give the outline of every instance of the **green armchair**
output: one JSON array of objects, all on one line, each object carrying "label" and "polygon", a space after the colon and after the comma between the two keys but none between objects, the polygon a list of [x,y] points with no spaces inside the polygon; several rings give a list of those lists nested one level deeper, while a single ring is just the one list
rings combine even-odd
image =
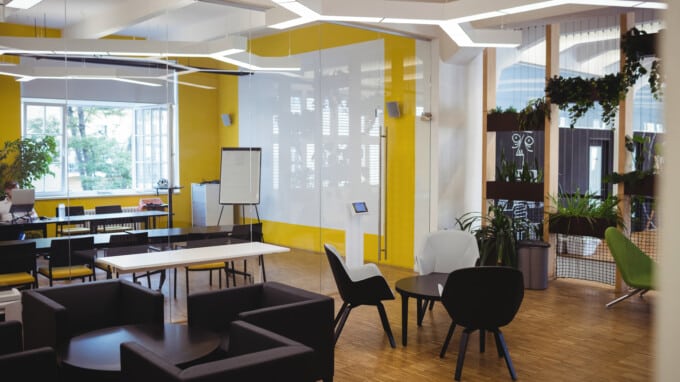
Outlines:
[{"label": "green armchair", "polygon": [[654,280],[653,278],[656,264],[650,257],[643,252],[621,232],[616,227],[608,227],[605,232],[605,240],[620,272],[623,280],[628,286],[632,288],[628,293],[606,304],[607,309],[615,304],[641,292],[640,296],[644,295],[647,291],[654,288]]}]

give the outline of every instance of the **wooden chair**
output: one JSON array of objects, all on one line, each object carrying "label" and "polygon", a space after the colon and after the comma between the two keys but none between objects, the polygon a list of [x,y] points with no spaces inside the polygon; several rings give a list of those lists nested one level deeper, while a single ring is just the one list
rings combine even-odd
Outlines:
[{"label": "wooden chair", "polygon": [[[103,233],[120,232],[124,232],[135,229],[131,225],[119,224],[115,222],[105,222],[98,227],[98,232]],[[123,213],[121,205],[107,205],[105,206],[95,206],[95,214]]]},{"label": "wooden chair", "polygon": [[6,289],[14,287],[25,288],[38,287],[37,281],[36,264],[36,246],[35,242],[25,242],[1,247],[2,253],[0,256],[0,289]]},{"label": "wooden chair", "polygon": [[48,262],[48,266],[42,266],[38,268],[38,273],[49,279],[49,285],[52,286],[54,280],[70,280],[80,278],[84,282],[86,277],[91,281],[97,277],[94,271],[94,257],[77,256],[74,252],[78,250],[86,250],[94,248],[94,240],[92,236],[87,237],[56,239],[51,240],[50,252],[47,256]]},{"label": "wooden chair", "polygon": [[[73,224],[67,223],[56,223],[56,236],[74,235],[90,234],[90,229],[85,223]],[[65,217],[76,216],[81,216],[85,214],[84,207],[82,206],[65,206]],[[57,206],[55,216],[58,216],[59,212],[59,208]]]}]

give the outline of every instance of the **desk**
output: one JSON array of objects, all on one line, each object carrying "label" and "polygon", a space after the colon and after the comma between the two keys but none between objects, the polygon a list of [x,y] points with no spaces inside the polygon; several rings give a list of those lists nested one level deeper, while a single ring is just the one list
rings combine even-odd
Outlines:
[{"label": "desk", "polygon": [[124,342],[135,341],[174,365],[180,366],[207,356],[218,348],[220,343],[220,338],[218,334],[197,328],[179,324],[167,323],[163,325],[143,324],[110,327],[90,332],[71,338],[70,341],[59,347],[58,352],[62,364],[68,372],[78,375],[85,374],[92,380],[115,380],[120,373],[120,344]]},{"label": "desk", "polygon": [[[260,242],[247,242],[243,243],[206,247],[190,248],[156,252],[107,257],[99,259],[99,263],[108,265],[114,273],[129,273],[159,270],[199,264],[230,261],[235,259],[269,254],[290,252],[289,248],[274,245]],[[261,278],[261,267],[257,275]]]},{"label": "desk", "polygon": [[22,240],[8,240],[0,241],[0,249],[5,245],[10,245],[19,243],[32,242],[36,242],[36,252],[40,253],[45,252],[49,250],[53,239],[58,240],[66,240],[69,238],[78,238],[92,236],[94,239],[94,243],[95,247],[103,247],[109,244],[111,233],[100,233],[102,234],[86,235],[75,235],[56,238],[55,237],[43,238],[28,239]]},{"label": "desk", "polygon": [[426,275],[410,277],[402,279],[396,282],[395,290],[401,295],[402,303],[402,345],[407,346],[408,298],[412,297],[416,298],[417,304],[417,325],[421,326],[429,300],[440,301],[441,297],[438,288],[438,284],[444,285],[448,277],[448,273],[431,273]]},{"label": "desk", "polygon": [[130,230],[125,232],[132,234],[148,232],[149,242],[152,243],[158,243],[165,242],[169,240],[170,242],[185,241],[189,233],[210,233],[223,232],[227,233],[232,231],[233,227],[232,225],[223,225],[219,226],[195,227],[180,228],[182,227],[168,228],[161,228],[141,230]]},{"label": "desk", "polygon": [[19,239],[19,233],[34,230],[42,232],[42,237],[47,237],[47,224],[51,222],[51,219],[34,219],[30,221],[20,221],[15,223],[1,222],[0,225],[0,240],[6,240]]}]

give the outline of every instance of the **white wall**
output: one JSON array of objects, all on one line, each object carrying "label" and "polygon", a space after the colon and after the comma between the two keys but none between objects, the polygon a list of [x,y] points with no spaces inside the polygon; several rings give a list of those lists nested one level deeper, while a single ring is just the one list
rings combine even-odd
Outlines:
[{"label": "white wall", "polygon": [[[656,308],[657,345],[656,349],[657,357],[656,380],[664,382],[677,381],[680,374],[680,364],[677,357],[680,352],[680,327],[677,323],[680,316],[680,300],[677,292],[680,288],[680,279],[677,275],[680,265],[680,257],[677,252],[680,247],[680,237],[677,233],[678,214],[680,210],[680,199],[673,195],[680,187],[680,178],[673,174],[676,164],[680,167],[680,152],[676,150],[664,150],[666,175],[661,177],[660,209],[658,209],[661,221],[660,246],[663,266],[659,267],[658,286],[661,291]],[[666,71],[667,79],[664,99],[665,105],[678,105],[680,101],[680,54],[676,42],[670,38],[662,42],[662,55],[665,67],[671,69]],[[669,127],[665,137],[665,146],[669,148],[678,146],[680,142],[680,131],[674,122],[680,121],[680,109],[672,107],[665,107],[666,117],[665,125]],[[680,25],[669,21],[680,19],[680,7],[670,5],[666,14],[667,26],[666,37],[677,36],[680,32]]]},{"label": "white wall", "polygon": [[481,207],[481,178],[482,114],[482,55],[480,54],[463,66],[439,62],[439,101],[438,138],[439,160],[438,223],[438,229],[455,228],[455,219],[468,212],[478,212]]}]

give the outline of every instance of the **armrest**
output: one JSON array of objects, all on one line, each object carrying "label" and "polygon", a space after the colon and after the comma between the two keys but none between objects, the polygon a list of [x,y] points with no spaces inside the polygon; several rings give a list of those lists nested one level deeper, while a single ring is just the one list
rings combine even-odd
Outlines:
[{"label": "armrest", "polygon": [[188,320],[188,325],[199,327],[217,332],[222,332],[227,330],[231,322],[237,320],[240,312],[256,309],[259,303],[262,290],[262,284],[256,284],[247,286],[190,294],[187,298]]},{"label": "armrest", "polygon": [[245,321],[238,320],[231,323],[230,334],[230,342],[227,357],[233,357],[245,354],[258,352],[278,347],[287,346],[297,346],[302,344],[291,339]]},{"label": "armrest", "polygon": [[24,333],[24,349],[32,349],[45,346],[49,346],[56,348],[57,344],[70,337],[70,333],[66,308],[62,305],[36,291],[29,290],[22,292],[22,318]]},{"label": "armrest", "polygon": [[2,375],[11,376],[22,380],[33,381],[45,381],[56,380],[57,376],[57,364],[55,351],[50,347],[43,347],[0,356],[0,370],[2,370]]},{"label": "armrest", "polygon": [[181,370],[141,345],[134,342],[125,342],[120,345],[120,351],[121,373],[120,381],[131,382],[170,381],[176,381],[180,380],[178,376]]},{"label": "armrest", "polygon": [[21,323],[18,321],[4,321],[0,323],[0,355],[19,352],[23,350],[22,329]]},{"label": "armrest", "polygon": [[122,324],[143,323],[164,323],[164,297],[160,292],[147,288],[137,284],[121,280],[120,286],[121,290],[120,318]]}]

